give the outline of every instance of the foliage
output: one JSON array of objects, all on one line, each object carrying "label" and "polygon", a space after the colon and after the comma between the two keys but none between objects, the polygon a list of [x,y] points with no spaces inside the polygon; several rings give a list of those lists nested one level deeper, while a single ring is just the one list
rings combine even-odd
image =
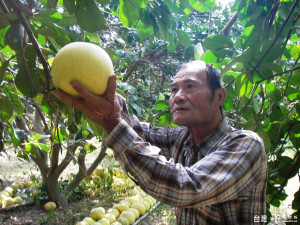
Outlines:
[{"label": "foliage", "polygon": [[[0,147],[2,152],[11,147],[15,148],[21,158],[27,159],[31,158],[39,167],[46,183],[50,173],[57,180],[62,170],[74,159],[81,165],[82,173],[69,191],[73,191],[86,174],[91,174],[103,157],[99,157],[97,162],[90,168],[86,169],[84,161],[86,151],[93,151],[96,147],[89,141],[92,136],[97,136],[99,141],[103,141],[102,130],[78,112],[62,104],[52,94],[53,86],[51,80],[50,69],[53,58],[60,48],[70,42],[79,41],[93,42],[105,48],[113,60],[116,74],[118,75],[119,93],[126,96],[130,112],[135,115],[158,126],[172,126],[172,117],[168,104],[168,84],[175,72],[178,65],[192,59],[201,59],[221,70],[223,82],[227,90],[227,97],[224,106],[225,115],[235,127],[254,130],[263,138],[269,159],[268,204],[279,206],[287,196],[283,191],[289,179],[299,173],[300,124],[299,119],[299,75],[299,0],[236,0],[232,5],[223,8],[212,0],[197,1],[193,0],[140,0],[90,0],[5,0],[0,2],[0,91]],[[299,190],[293,202],[293,209],[299,210]],[[59,163],[60,150],[67,156]]]}]

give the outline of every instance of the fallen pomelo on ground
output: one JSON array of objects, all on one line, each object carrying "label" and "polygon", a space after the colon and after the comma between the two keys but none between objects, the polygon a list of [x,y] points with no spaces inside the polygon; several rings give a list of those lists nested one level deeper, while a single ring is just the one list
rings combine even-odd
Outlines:
[{"label": "fallen pomelo on ground", "polygon": [[85,88],[96,95],[100,95],[104,94],[106,90],[109,77],[114,74],[113,64],[109,56],[104,49],[96,45],[91,43],[81,42],[75,42],[68,44],[61,49],[54,58],[51,70],[52,80],[55,87],[62,90],[67,93],[73,96],[77,97],[79,96],[78,92],[74,90],[72,86],[70,85],[70,81],[77,81],[82,84]]},{"label": "fallen pomelo on ground", "polygon": [[47,202],[44,206],[45,211],[49,211],[57,209],[56,208],[56,203],[54,202]]}]

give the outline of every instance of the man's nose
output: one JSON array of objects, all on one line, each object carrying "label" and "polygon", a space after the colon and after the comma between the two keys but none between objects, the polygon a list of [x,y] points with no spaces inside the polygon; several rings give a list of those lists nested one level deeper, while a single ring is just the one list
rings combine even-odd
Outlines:
[{"label": "man's nose", "polygon": [[186,100],[186,93],[181,89],[179,89],[175,95],[174,98],[174,100],[176,103],[183,102]]}]

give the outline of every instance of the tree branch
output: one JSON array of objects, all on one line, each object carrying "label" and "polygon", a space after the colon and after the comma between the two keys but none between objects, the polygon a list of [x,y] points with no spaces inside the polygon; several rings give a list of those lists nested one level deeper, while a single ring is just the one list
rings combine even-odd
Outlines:
[{"label": "tree branch", "polygon": [[290,10],[288,15],[281,27],[277,35],[274,39],[270,46],[264,54],[263,56],[254,67],[252,70],[252,72],[256,70],[257,68],[262,62],[269,53],[274,45],[278,39],[287,23],[296,7],[299,1],[300,0],[295,0],[295,1],[291,9]]},{"label": "tree branch", "polygon": [[103,159],[105,157],[107,148],[104,143],[105,141],[104,139],[102,142],[102,146],[100,152],[97,157],[88,169],[86,171],[86,168],[80,168],[80,164],[78,172],[71,182],[68,184],[62,192],[62,194],[67,195],[73,191],[80,183],[84,178],[92,174],[99,164]]},{"label": "tree branch", "polygon": [[228,22],[224,28],[220,31],[220,35],[221,34],[225,36],[228,36],[230,30],[234,24],[237,20],[237,16],[238,12],[236,12]]},{"label": "tree branch", "polygon": [[[45,91],[49,91],[50,89],[50,84],[51,76],[49,67],[46,59],[39,47],[39,45],[33,33],[33,32],[27,22],[22,13],[24,10],[24,6],[23,8],[19,5],[23,5],[17,0],[11,0],[8,2],[15,12],[20,20],[26,31],[32,43],[43,66],[45,75],[46,77],[46,84]],[[25,10],[28,15],[30,15],[30,13]]]}]

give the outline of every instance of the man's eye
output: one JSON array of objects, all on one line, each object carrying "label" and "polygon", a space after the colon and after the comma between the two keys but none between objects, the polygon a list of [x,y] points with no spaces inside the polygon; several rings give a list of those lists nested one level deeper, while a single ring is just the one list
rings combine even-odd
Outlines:
[{"label": "man's eye", "polygon": [[171,88],[171,93],[175,93],[179,90],[177,88]]},{"label": "man's eye", "polygon": [[187,87],[189,89],[193,88],[195,86],[191,84],[188,84]]}]

